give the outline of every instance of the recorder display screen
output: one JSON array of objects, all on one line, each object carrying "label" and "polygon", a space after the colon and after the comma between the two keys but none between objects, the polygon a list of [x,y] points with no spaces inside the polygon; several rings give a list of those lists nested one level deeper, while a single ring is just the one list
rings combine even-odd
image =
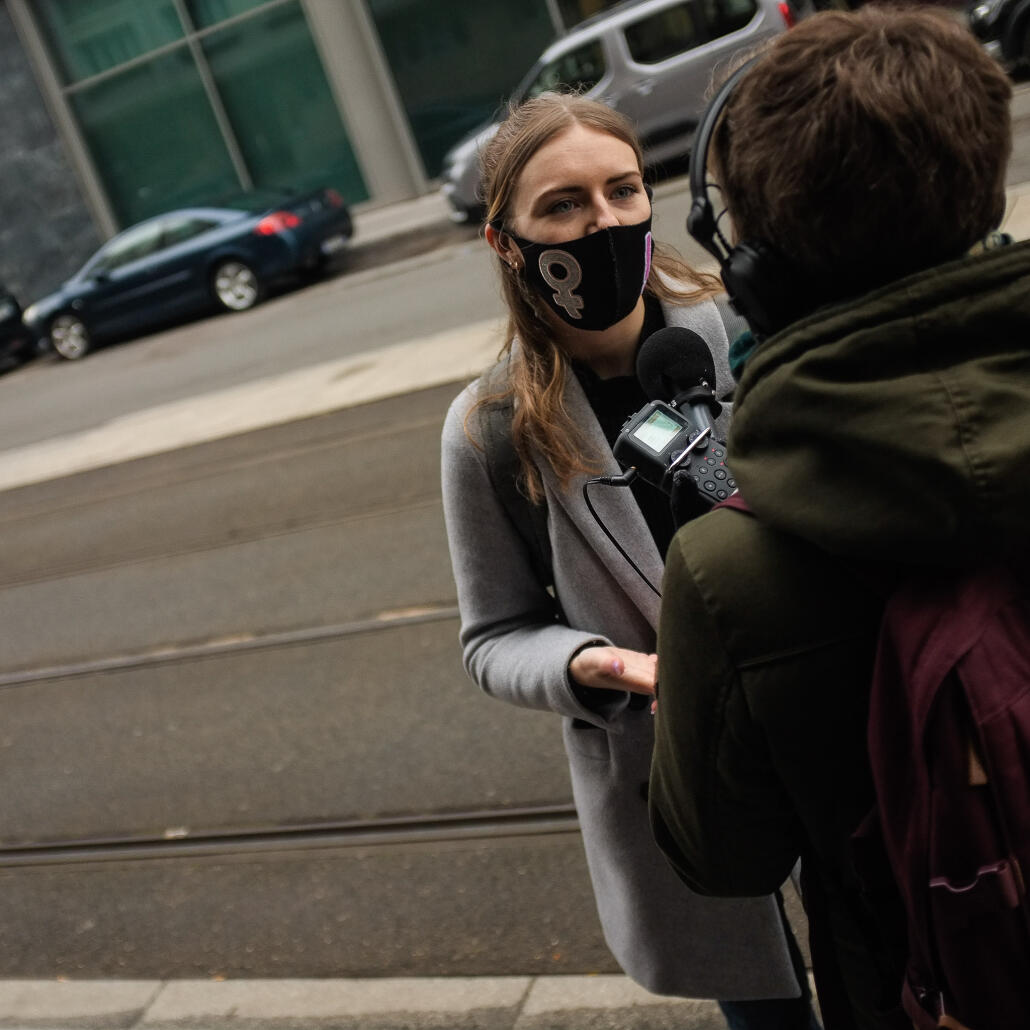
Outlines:
[{"label": "recorder display screen", "polygon": [[661,453],[683,428],[680,424],[660,410],[656,410],[651,416],[638,426],[633,434],[638,440],[657,453]]}]

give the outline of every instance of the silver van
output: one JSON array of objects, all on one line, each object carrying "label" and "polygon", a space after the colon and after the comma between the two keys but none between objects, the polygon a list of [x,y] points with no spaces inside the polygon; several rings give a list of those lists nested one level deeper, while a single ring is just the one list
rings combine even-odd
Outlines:
[{"label": "silver van", "polygon": [[[642,140],[646,164],[652,165],[687,154],[714,70],[737,53],[789,28],[795,21],[795,4],[786,0],[629,0],[585,21],[550,45],[511,95],[518,102],[559,87],[572,88],[619,110],[633,121]],[[445,157],[442,188],[457,222],[482,216],[479,153],[497,131],[498,121],[482,126],[452,148]]]}]

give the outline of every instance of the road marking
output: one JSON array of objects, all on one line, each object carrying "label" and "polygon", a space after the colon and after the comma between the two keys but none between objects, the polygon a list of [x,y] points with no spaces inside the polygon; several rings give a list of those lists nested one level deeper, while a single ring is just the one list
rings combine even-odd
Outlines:
[{"label": "road marking", "polygon": [[144,652],[106,657],[79,662],[21,670],[0,674],[0,688],[12,688],[39,682],[201,659],[255,650],[284,647],[307,643],[314,643],[373,632],[381,632],[403,626],[457,619],[460,615],[456,606],[436,605],[378,615],[372,618],[345,623],[261,634],[241,634],[190,645],[164,644]]},{"label": "road marking", "polygon": [[0,868],[174,858],[277,851],[408,846],[572,834],[581,832],[572,800],[566,802],[513,809],[496,809],[308,824],[301,826],[265,826],[241,832],[201,833],[191,837],[189,827],[175,827],[158,837],[101,838],[0,848]]}]

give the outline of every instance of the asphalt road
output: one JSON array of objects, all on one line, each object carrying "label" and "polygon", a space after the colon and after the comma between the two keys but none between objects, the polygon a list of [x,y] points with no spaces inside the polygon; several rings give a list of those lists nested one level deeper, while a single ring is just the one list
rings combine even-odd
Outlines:
[{"label": "asphalt road", "polygon": [[321,976],[487,974],[614,971],[597,927],[574,819],[558,719],[497,704],[480,695],[460,669],[454,596],[439,507],[438,430],[454,387],[445,387],[1,494],[0,614],[7,628],[0,666],[0,768],[5,800],[0,836],[0,976]]}]

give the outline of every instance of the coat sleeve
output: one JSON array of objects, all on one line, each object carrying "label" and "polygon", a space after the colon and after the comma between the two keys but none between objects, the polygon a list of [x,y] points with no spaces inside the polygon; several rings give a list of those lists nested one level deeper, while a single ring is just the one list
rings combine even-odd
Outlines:
[{"label": "coat sleeve", "polygon": [[759,722],[753,718],[739,672],[732,664],[720,635],[721,628],[691,564],[689,533],[679,532],[667,555],[659,635],[659,697],[649,802],[652,826],[657,842],[684,882],[698,893],[727,897],[764,895],[776,890],[787,878],[799,855],[800,827],[788,792],[781,782]]},{"label": "coat sleeve", "polygon": [[604,690],[611,703],[586,707],[574,690],[566,670],[574,653],[591,644],[611,644],[606,637],[570,628],[555,620],[553,601],[533,572],[527,547],[491,486],[485,455],[466,435],[464,421],[473,396],[474,384],[452,403],[445,422],[442,440],[442,485],[444,514],[461,618],[460,637],[466,671],[487,694],[520,706],[553,711],[603,727],[626,706],[624,693]]}]

